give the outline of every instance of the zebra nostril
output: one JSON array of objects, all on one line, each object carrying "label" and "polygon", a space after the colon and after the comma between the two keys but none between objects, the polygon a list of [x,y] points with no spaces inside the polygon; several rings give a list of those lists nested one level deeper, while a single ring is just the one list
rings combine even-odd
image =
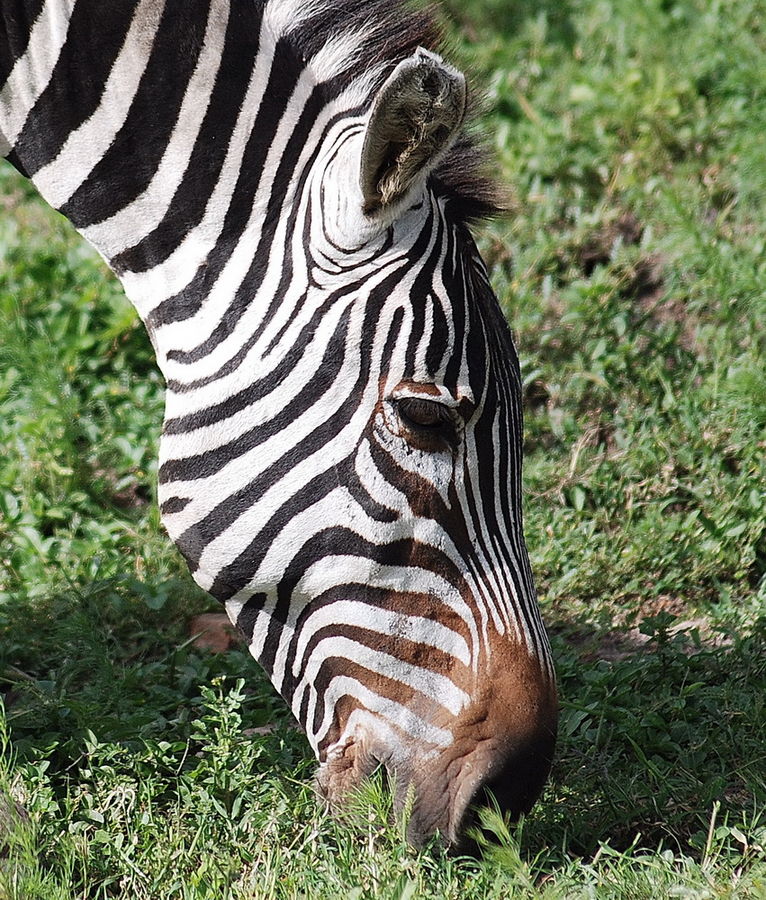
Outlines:
[{"label": "zebra nostril", "polygon": [[474,792],[473,796],[456,828],[457,838],[454,848],[461,852],[473,853],[477,850],[476,833],[482,830],[481,809],[488,807],[497,809],[513,823],[531,810],[541,793],[550,771],[556,737],[552,732],[540,734],[523,742],[509,753],[498,767],[494,768]]}]

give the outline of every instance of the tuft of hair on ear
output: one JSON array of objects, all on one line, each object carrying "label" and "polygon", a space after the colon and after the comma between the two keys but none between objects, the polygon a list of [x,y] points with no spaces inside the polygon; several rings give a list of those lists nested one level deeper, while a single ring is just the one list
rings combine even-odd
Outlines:
[{"label": "tuft of hair on ear", "polygon": [[[336,94],[355,78],[375,70],[379,72],[378,90],[397,63],[410,56],[420,47],[439,54],[449,61],[459,57],[444,34],[438,7],[422,0],[316,0],[315,12],[289,37],[308,64],[331,36],[336,35],[340,24],[342,29],[361,36],[356,52],[345,62],[337,77],[323,85],[329,96]],[[429,178],[439,193],[447,198],[455,216],[470,224],[505,214],[511,202],[490,173],[490,161],[493,155],[482,138],[477,137],[476,121],[489,104],[469,85],[469,101],[467,114],[460,133],[453,145]]]},{"label": "tuft of hair on ear", "polygon": [[[447,197],[453,216],[469,225],[482,222],[507,215],[512,205],[511,193],[499,183],[493,165],[495,154],[489,143],[489,138],[480,122],[493,108],[486,93],[466,75],[468,86],[467,109],[460,133],[447,154],[431,175],[432,182],[436,185],[441,195]],[[435,50],[461,69],[461,53],[452,39],[446,36],[442,25]],[[426,8],[434,21],[443,20],[437,8],[432,5]]]},{"label": "tuft of hair on ear", "polygon": [[510,207],[510,197],[500,186],[489,170],[491,154],[471,133],[464,133],[456,140],[444,160],[431,175],[432,182],[436,187],[439,194],[446,197],[450,206],[452,215],[468,224],[474,224],[507,214]]}]

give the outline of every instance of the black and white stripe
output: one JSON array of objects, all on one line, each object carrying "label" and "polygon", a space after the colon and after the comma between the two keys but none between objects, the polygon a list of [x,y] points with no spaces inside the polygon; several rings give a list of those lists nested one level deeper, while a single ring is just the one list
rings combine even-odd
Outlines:
[{"label": "black and white stripe", "polygon": [[[554,677],[522,535],[520,382],[516,352],[465,221],[488,205],[487,185],[471,171],[473,148],[450,127],[399,196],[371,205],[360,185],[360,170],[385,118],[386,86],[411,83],[409,70],[431,73],[459,98],[462,76],[420,45],[434,45],[429,20],[381,0],[184,0],[3,0],[0,23],[0,149],[108,260],[146,324],[168,386],[159,478],[163,520],[199,584],[220,599],[302,724],[322,761],[367,729],[396,769],[416,740],[426,757],[454,743],[454,723],[471,705],[497,645],[532,659],[548,685]],[[403,151],[393,137],[385,159]]]}]

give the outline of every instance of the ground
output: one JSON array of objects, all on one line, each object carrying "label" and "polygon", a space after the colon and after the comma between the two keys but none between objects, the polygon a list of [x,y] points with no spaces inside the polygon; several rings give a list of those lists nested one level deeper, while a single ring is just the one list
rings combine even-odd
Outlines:
[{"label": "ground", "polygon": [[508,192],[509,216],[481,229],[481,245],[519,346],[525,384],[525,528],[561,683],[561,736],[552,778],[539,804],[521,827],[509,828],[491,812],[484,821],[493,837],[480,861],[447,857],[437,846],[415,855],[407,848],[400,825],[388,823],[388,795],[374,782],[344,823],[329,820],[312,792],[310,749],[257,667],[237,645],[221,654],[192,644],[193,616],[213,611],[161,531],[153,495],[163,388],[144,332],[100,262],[6,165],[0,169],[0,447],[0,669],[4,702],[0,784],[29,811],[7,840],[0,866],[0,898],[265,898],[744,897],[766,897],[766,330],[766,6],[762,0],[560,0],[450,0],[441,6],[456,58],[488,96],[481,124]]}]

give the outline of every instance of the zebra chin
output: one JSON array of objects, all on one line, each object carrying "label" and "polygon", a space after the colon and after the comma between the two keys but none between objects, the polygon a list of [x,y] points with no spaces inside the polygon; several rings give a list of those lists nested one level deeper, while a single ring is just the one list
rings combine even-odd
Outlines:
[{"label": "zebra chin", "polygon": [[394,813],[405,818],[409,844],[418,849],[436,837],[456,852],[477,853],[481,807],[494,806],[511,822],[530,812],[541,793],[550,772],[556,741],[557,702],[555,685],[540,671],[531,659],[517,659],[501,681],[489,678],[475,691],[471,703],[450,722],[429,723],[449,730],[452,740],[442,747],[404,735],[370,715],[362,715],[351,733],[344,728],[344,737],[321,753],[316,785],[333,813],[343,816],[354,793],[374,771],[383,768],[394,798]]}]

